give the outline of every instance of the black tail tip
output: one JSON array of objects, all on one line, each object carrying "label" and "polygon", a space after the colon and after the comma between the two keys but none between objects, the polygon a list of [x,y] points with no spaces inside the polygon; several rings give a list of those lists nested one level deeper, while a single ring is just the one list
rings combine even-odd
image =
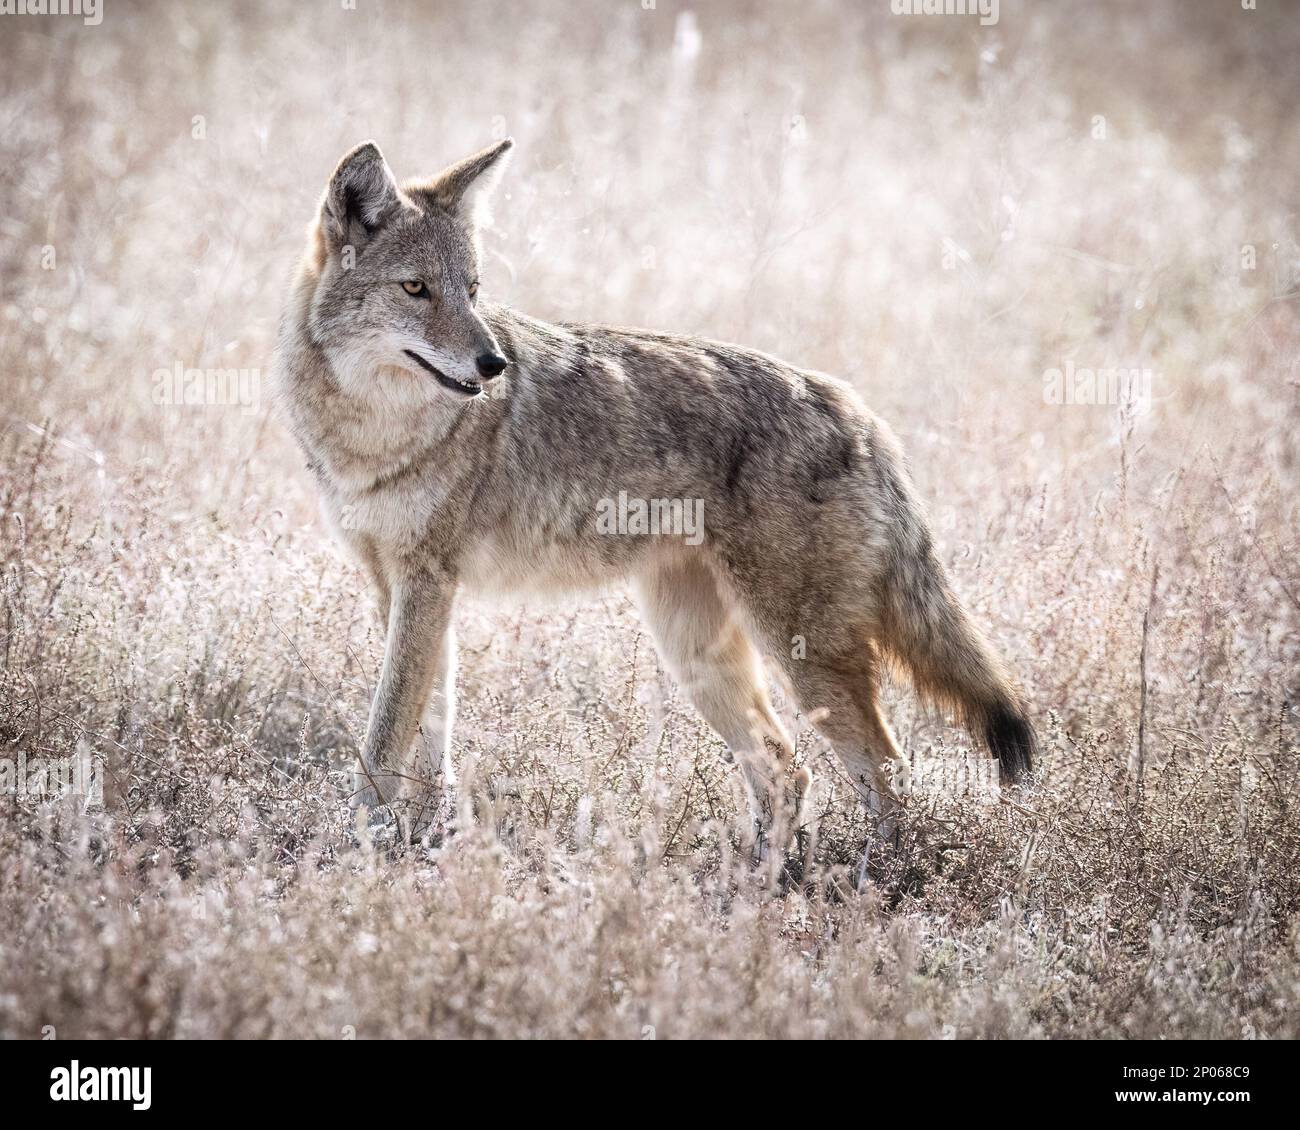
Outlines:
[{"label": "black tail tip", "polygon": [[1037,741],[1033,728],[1019,711],[1009,706],[996,708],[990,715],[985,728],[985,741],[998,760],[1003,774],[1010,784],[1017,782],[1032,772]]}]

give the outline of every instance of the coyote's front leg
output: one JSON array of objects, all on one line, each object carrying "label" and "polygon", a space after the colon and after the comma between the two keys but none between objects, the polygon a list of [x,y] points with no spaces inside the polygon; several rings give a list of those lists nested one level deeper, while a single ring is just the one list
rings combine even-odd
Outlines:
[{"label": "coyote's front leg", "polygon": [[[402,810],[423,799],[437,765],[446,755],[454,703],[454,644],[449,622],[456,581],[444,571],[422,567],[402,569],[392,580],[383,668],[373,702],[351,800],[354,807],[386,804]],[[413,741],[424,713],[424,742]],[[421,756],[427,747],[431,759]],[[419,813],[411,819],[418,825]]]}]

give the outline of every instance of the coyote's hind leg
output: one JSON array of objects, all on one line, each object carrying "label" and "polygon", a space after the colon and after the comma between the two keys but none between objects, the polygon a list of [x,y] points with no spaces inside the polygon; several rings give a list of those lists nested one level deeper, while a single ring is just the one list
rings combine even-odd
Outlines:
[{"label": "coyote's hind leg", "polygon": [[741,617],[724,596],[710,567],[698,558],[680,557],[655,563],[635,581],[635,591],[644,620],[654,637],[663,660],[695,707],[725,742],[741,768],[760,844],[769,837],[783,849],[799,820],[799,810],[811,779],[807,769],[793,770],[793,749],[771,705],[761,657],[748,637]]},{"label": "coyote's hind leg", "polygon": [[839,655],[821,655],[811,639],[804,658],[788,658],[783,665],[801,706],[833,748],[858,793],[877,822],[879,837],[888,842],[895,838],[902,805],[893,780],[902,763],[902,755],[881,709],[879,698],[879,662],[864,632],[858,649]]}]

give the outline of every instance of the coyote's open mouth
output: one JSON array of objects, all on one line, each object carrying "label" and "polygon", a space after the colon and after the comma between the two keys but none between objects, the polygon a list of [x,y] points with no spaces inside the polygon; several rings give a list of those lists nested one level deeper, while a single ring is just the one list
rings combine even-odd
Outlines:
[{"label": "coyote's open mouth", "polygon": [[461,381],[447,375],[416,353],[410,350],[404,350],[407,356],[411,358],[426,371],[432,375],[446,387],[454,391],[470,396],[474,396],[482,393],[482,387],[479,383],[472,381]]}]

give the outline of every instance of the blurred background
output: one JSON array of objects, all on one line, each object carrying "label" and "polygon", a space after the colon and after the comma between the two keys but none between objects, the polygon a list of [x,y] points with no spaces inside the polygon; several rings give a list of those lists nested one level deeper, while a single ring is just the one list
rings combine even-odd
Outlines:
[{"label": "blurred background", "polygon": [[[426,174],[508,132],[519,144],[488,243],[487,286],[494,297],[543,318],[631,323],[738,340],[849,378],[907,435],[923,478],[943,457],[977,474],[983,444],[999,447],[1017,486],[1057,477],[1055,498],[1074,506],[1097,484],[1062,480],[1063,461],[1113,438],[1106,412],[1054,412],[1042,399],[1042,373],[1065,364],[1160,368],[1153,392],[1186,435],[1207,404],[1257,413],[1276,392],[1259,349],[1296,280],[1300,8],[1270,1],[1249,12],[1236,3],[1001,4],[995,26],[960,16],[899,16],[880,3],[712,4],[436,2],[147,4],[108,0],[98,27],[70,18],[17,17],[3,23],[3,323],[10,406],[64,420],[95,448],[131,443],[167,462],[199,427],[234,461],[272,458],[258,425],[229,412],[158,413],[150,398],[153,371],[173,365],[270,369],[270,345],[287,276],[334,161],[360,139],[375,138],[400,177]],[[210,470],[204,496],[237,505],[239,484]]]}]

